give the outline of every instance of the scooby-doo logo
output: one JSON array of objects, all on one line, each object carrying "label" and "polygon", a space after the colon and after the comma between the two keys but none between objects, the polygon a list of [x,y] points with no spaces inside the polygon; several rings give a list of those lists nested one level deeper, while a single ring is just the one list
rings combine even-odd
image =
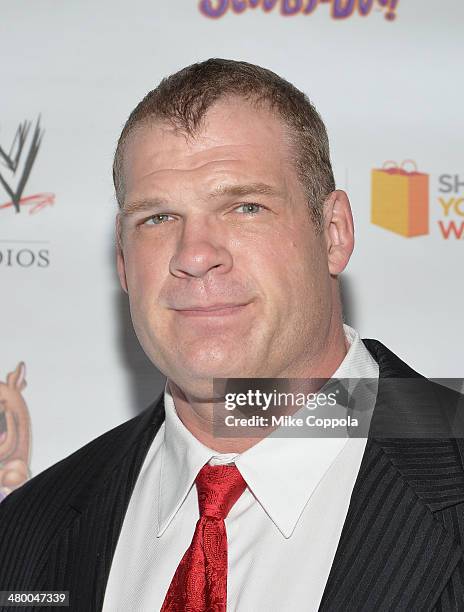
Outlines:
[{"label": "scooby-doo logo", "polygon": [[30,450],[30,421],[28,409],[21,392],[26,388],[25,373],[25,365],[21,361],[14,371],[9,373],[5,382],[0,382],[0,502],[13,490],[22,485],[30,476],[29,466]]},{"label": "scooby-doo logo", "polygon": [[0,139],[0,188],[6,193],[7,201],[0,204],[0,209],[12,209],[17,213],[21,212],[22,207],[27,206],[30,213],[35,213],[47,206],[53,204],[55,196],[51,193],[39,193],[31,195],[25,195],[25,190],[39,150],[44,132],[40,125],[40,116],[32,129],[31,121],[23,121],[17,128],[9,148]]},{"label": "scooby-doo logo", "polygon": [[357,13],[364,18],[374,10],[383,11],[386,19],[392,22],[396,17],[396,11],[400,0],[199,0],[199,10],[205,16],[211,18],[220,18],[230,11],[238,15],[249,9],[261,8],[266,13],[279,9],[282,16],[307,15],[313,14],[320,4],[329,4],[331,17],[338,20],[346,19]]}]

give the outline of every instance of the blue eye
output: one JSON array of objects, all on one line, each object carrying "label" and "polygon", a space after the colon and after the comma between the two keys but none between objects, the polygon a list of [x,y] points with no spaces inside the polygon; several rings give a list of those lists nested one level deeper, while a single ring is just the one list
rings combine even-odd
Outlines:
[{"label": "blue eye", "polygon": [[164,222],[160,219],[169,217],[171,215],[163,214],[158,214],[152,216],[145,221],[145,223],[153,224],[154,225],[161,224]]},{"label": "blue eye", "polygon": [[[253,203],[245,203],[236,208],[240,208],[245,207],[245,214],[249,214],[253,215],[263,208],[261,205]],[[250,208],[254,208],[256,210],[249,210]]]},{"label": "blue eye", "polygon": [[[254,216],[264,208],[262,205],[254,203],[245,203],[238,206],[235,210],[242,208],[244,214]],[[164,213],[159,214],[153,215],[144,221],[143,224],[160,225],[162,224],[172,216]]]}]

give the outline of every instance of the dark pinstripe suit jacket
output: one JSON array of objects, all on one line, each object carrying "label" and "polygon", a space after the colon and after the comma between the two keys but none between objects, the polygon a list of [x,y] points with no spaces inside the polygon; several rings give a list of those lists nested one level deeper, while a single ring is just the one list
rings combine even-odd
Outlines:
[{"label": "dark pinstripe suit jacket", "polygon": [[[368,441],[335,557],[319,611],[390,611],[464,610],[464,445],[457,439],[374,439]],[[164,417],[162,395],[154,405],[136,417],[105,434],[31,480],[0,504],[0,590],[69,590],[72,611],[87,612],[101,610],[106,585],[116,545],[131,494],[146,453]],[[363,340],[380,367],[380,383],[390,377],[420,377],[377,340]],[[429,397],[445,405],[454,401],[453,392],[425,381],[430,387]],[[404,401],[392,391],[386,401],[387,406],[400,405]]]}]

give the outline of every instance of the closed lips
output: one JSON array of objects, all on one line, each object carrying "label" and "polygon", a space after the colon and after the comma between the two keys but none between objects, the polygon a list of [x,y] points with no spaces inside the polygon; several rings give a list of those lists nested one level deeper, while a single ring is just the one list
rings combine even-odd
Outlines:
[{"label": "closed lips", "polygon": [[186,311],[205,311],[207,312],[217,310],[221,310],[229,308],[233,308],[246,305],[242,303],[243,304],[219,304],[211,305],[206,307],[200,306],[190,306],[185,308],[177,309],[175,310]]}]

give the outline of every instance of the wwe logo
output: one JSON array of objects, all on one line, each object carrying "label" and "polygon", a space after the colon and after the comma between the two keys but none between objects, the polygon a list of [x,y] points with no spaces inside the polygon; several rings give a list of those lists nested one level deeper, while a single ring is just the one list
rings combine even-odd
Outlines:
[{"label": "wwe logo", "polygon": [[[21,198],[28,180],[40,146],[43,134],[40,124],[40,115],[31,134],[31,122],[26,120],[21,123],[17,129],[10,148],[7,153],[0,144],[0,163],[11,177],[8,182],[5,176],[5,170],[0,170],[0,184],[12,200],[0,206],[0,208],[14,207],[16,213],[20,213],[20,205],[35,203],[34,208],[30,212],[37,210],[48,204],[53,204],[54,194],[39,194],[25,198]],[[28,139],[30,132],[32,137]],[[16,187],[12,186],[16,181]]]}]

